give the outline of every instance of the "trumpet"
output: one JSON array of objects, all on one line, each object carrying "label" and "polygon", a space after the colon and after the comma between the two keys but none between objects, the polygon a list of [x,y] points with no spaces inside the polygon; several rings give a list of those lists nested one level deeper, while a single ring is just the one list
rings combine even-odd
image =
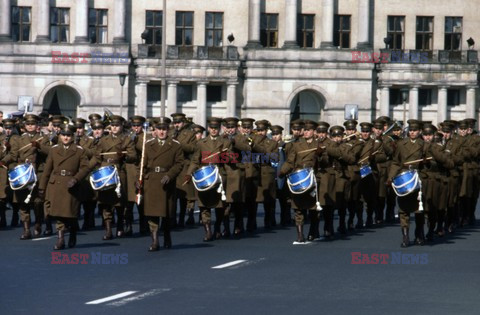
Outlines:
[{"label": "trumpet", "polygon": [[343,138],[343,140],[347,140],[355,136],[359,136],[362,134],[358,131],[356,131],[356,132],[350,135],[345,135]]}]

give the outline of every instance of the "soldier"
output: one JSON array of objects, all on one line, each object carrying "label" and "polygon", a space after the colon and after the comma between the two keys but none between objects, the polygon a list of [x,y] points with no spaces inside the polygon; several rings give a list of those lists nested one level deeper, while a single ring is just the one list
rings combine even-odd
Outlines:
[{"label": "soldier", "polygon": [[[0,123],[3,127],[3,131],[0,135],[0,229],[7,226],[6,217],[6,207],[7,203],[12,201],[12,192],[9,185],[8,180],[8,173],[7,168],[1,161],[3,159],[9,154],[11,147],[10,142],[12,138],[19,137],[13,133],[13,129],[15,124],[14,120],[6,118]],[[13,211],[11,226],[18,226],[18,209],[15,207]]]},{"label": "soldier", "polygon": [[[204,138],[205,129],[204,127],[197,124],[193,124],[192,126],[192,130],[194,131],[196,139],[196,141],[198,141]],[[187,221],[184,223],[188,226],[194,226],[195,224],[193,212],[189,212]],[[199,225],[203,225],[201,219],[201,214],[199,211],[199,215],[198,222],[199,220]],[[196,208],[195,207],[195,203],[192,204],[192,209]]]},{"label": "soldier", "polygon": [[[222,179],[222,183],[225,183],[225,175],[224,164],[220,163],[218,155],[223,152],[231,153],[231,143],[226,139],[219,136],[222,118],[211,117],[207,119],[209,136],[197,142],[196,149],[183,182],[188,182],[192,179],[190,174],[204,166],[215,164]],[[221,238],[220,228],[223,221],[226,203],[222,198],[222,193],[217,192],[217,186],[205,191],[197,191],[196,194],[201,213],[205,231],[204,241],[211,241],[213,238],[211,230],[211,208],[215,208],[216,219],[214,229],[215,238]]]},{"label": "soldier", "polygon": [[[478,160],[480,153],[474,150],[471,157],[471,163],[470,167],[473,175],[473,179],[472,198],[469,207],[465,216],[466,222],[470,225],[475,225],[476,222],[475,213],[477,203],[480,192],[480,180],[479,173],[480,165]],[[473,148],[480,148],[480,136],[474,130],[476,122],[476,119],[470,118],[465,119],[468,125],[467,133],[470,137],[471,141],[468,147]]]},{"label": "soldier", "polygon": [[[328,130],[330,126],[327,122],[319,121],[315,133],[316,138],[318,147],[317,152],[317,167],[316,178],[318,185],[317,193],[319,201],[322,206],[331,204],[327,197],[329,189],[328,182],[328,174],[325,169],[330,165],[328,156],[325,148],[333,142],[328,136]],[[309,240],[313,240],[320,237],[319,226],[320,220],[320,216],[324,213],[319,213],[318,218],[316,216],[314,221],[310,223],[310,231],[308,237]]]},{"label": "soldier", "polygon": [[[170,137],[178,141],[182,146],[184,157],[184,165],[181,173],[177,178],[176,187],[176,198],[178,199],[180,207],[179,211],[178,224],[175,221],[175,225],[182,228],[185,226],[185,214],[188,213],[188,218],[193,218],[193,214],[195,201],[195,193],[193,185],[191,182],[184,185],[183,179],[184,179],[190,163],[190,158],[195,150],[196,139],[194,132],[186,127],[186,118],[184,113],[175,113],[171,115],[173,122],[173,128],[170,133]],[[174,215],[173,220],[177,219]],[[175,201],[175,205],[177,205],[177,201]]]},{"label": "soldier", "polygon": [[[263,203],[265,213],[264,224],[265,229],[271,229],[275,224],[275,202],[276,198],[275,177],[275,171],[270,162],[271,159],[278,160],[277,153],[277,145],[275,141],[271,140],[266,137],[270,124],[267,120],[255,121],[257,128],[257,132],[254,138],[254,144],[252,148],[255,153],[259,153],[257,161],[252,154],[252,163],[257,163],[260,167],[260,171],[259,184],[257,188],[256,203]],[[256,206],[255,211],[250,214],[249,219],[252,223],[256,218]]]},{"label": "soldier", "polygon": [[[386,186],[386,202],[385,223],[395,223],[395,213],[396,199],[397,197],[391,186]],[[391,134],[386,135],[392,139],[390,148],[392,148],[393,152],[389,153],[389,155],[386,151],[388,161],[387,168],[390,169],[392,161],[394,152],[396,150],[397,144],[402,138],[402,127],[396,122],[394,122],[394,126],[391,129]],[[385,148],[388,152],[388,146],[384,146],[384,150]],[[388,139],[384,142],[389,143]],[[383,139],[385,139],[385,135]]]},{"label": "soldier", "polygon": [[175,179],[182,170],[184,165],[184,152],[180,143],[168,136],[168,132],[170,119],[166,117],[160,117],[154,124],[155,129],[153,133],[154,138],[148,139],[145,145],[144,162],[144,206],[145,216],[147,217],[152,239],[152,243],[148,251],[159,251],[158,233],[160,221],[160,217],[164,218],[164,247],[168,249],[172,247],[172,243],[170,231],[170,217],[175,216]]},{"label": "soldier", "polygon": [[[39,120],[38,116],[28,113],[25,117],[25,126],[26,132],[11,142],[11,149],[9,155],[3,159],[4,164],[9,166],[10,170],[18,165],[23,164],[32,164],[37,175],[37,181],[41,180],[44,164],[50,149],[49,141],[48,137],[40,135],[37,131]],[[35,222],[34,237],[40,237],[42,229],[42,223],[44,216],[43,201],[38,196],[38,186],[36,185],[31,189],[14,190],[13,202],[18,204],[20,211],[20,216],[24,227],[24,231],[20,238],[22,240],[31,239],[30,222],[30,211],[33,207],[35,215]]]},{"label": "soldier", "polygon": [[130,137],[126,136],[123,132],[123,128],[124,118],[120,116],[114,115],[110,117],[111,123],[111,134],[100,139],[96,147],[96,151],[90,162],[89,169],[111,165],[115,166],[120,178],[120,189],[118,192],[112,187],[111,189],[98,191],[98,197],[99,207],[102,211],[106,230],[103,240],[110,240],[113,238],[112,231],[112,225],[113,211],[117,211],[117,237],[124,237],[123,216],[126,199],[126,181],[125,162],[134,162],[136,158],[135,146]]},{"label": "soldier", "polygon": [[[387,185],[391,185],[394,178],[398,175],[408,170],[413,169],[417,170],[423,186],[424,177],[421,171],[425,163],[417,161],[426,161],[424,142],[420,137],[421,123],[417,120],[408,120],[409,127],[408,138],[400,141],[396,150],[390,171],[388,175]],[[407,195],[398,197],[398,201],[401,227],[403,236],[402,240],[401,247],[409,247],[409,236],[410,214],[414,211],[416,224],[415,233],[415,244],[420,245],[424,244],[425,238],[423,233],[424,217],[423,213],[419,211],[419,199],[421,196],[415,190]]]},{"label": "soldier", "polygon": [[[130,137],[134,144],[136,150],[137,158],[134,162],[125,164],[126,168],[128,190],[127,195],[127,205],[125,211],[125,236],[132,236],[133,234],[132,226],[134,218],[133,214],[133,210],[136,200],[137,191],[135,183],[139,180],[139,173],[143,146],[144,134],[143,125],[147,120],[141,116],[134,116],[130,118],[132,131]],[[144,215],[144,206],[141,202],[137,207],[139,218],[140,235],[147,233],[147,224]]]},{"label": "soldier", "polygon": [[205,128],[199,125],[195,124],[192,127],[193,132],[194,130],[195,136],[197,141],[203,139],[204,137]]},{"label": "soldier", "polygon": [[66,227],[69,227],[70,235],[67,247],[71,248],[76,245],[76,241],[78,226],[78,217],[80,209],[80,202],[79,198],[83,193],[78,183],[86,177],[89,171],[86,151],[80,146],[74,144],[73,136],[76,130],[75,126],[64,126],[60,127],[59,138],[59,144],[53,146],[51,149],[47,159],[43,175],[39,185],[39,193],[40,197],[45,198],[45,212],[50,217],[57,220],[56,228],[58,233],[58,239],[54,249],[60,250],[65,248],[64,235]]},{"label": "soldier", "polygon": [[[317,142],[314,136],[315,130],[317,127],[317,123],[310,120],[304,120],[303,139],[293,144],[286,161],[283,165],[278,176],[281,178],[292,172],[303,169],[311,169],[314,173],[316,170],[316,160]],[[318,211],[316,201],[316,184],[307,191],[301,194],[292,194],[292,207],[295,212],[295,219],[297,238],[294,244],[299,243],[305,243],[303,229],[306,211],[308,210],[311,224],[308,240],[312,240],[318,237],[313,230],[318,227]]]},{"label": "soldier", "polygon": [[[225,165],[227,179],[226,192],[226,201],[229,205],[229,210],[233,213],[235,218],[234,225],[234,236],[238,238],[244,232],[243,213],[245,198],[245,166],[242,162],[244,152],[248,152],[250,149],[247,139],[237,132],[237,128],[239,119],[234,117],[224,118],[225,134],[224,132],[224,137],[230,141],[232,146],[232,155],[226,157],[227,162]],[[224,219],[225,230],[222,237],[228,237],[230,234],[230,222],[229,213],[227,212]]]}]

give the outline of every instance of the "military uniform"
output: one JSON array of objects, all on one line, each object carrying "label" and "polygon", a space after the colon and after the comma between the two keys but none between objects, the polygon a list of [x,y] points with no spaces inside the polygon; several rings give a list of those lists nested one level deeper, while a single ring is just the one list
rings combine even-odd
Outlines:
[{"label": "military uniform", "polygon": [[[144,210],[150,227],[150,231],[152,235],[152,245],[149,250],[153,251],[158,249],[158,243],[157,236],[160,217],[167,219],[164,225],[164,245],[167,249],[171,247],[170,225],[167,218],[175,217],[175,195],[176,177],[181,173],[184,163],[184,154],[181,144],[176,140],[167,136],[163,139],[157,137],[147,140],[145,145],[144,170]],[[168,123],[169,119],[161,116],[155,126],[155,128],[163,128],[168,129]]]},{"label": "military uniform", "polygon": [[[85,150],[71,141],[65,146],[60,140],[60,144],[54,145],[51,149],[46,162],[44,172],[39,184],[39,192],[43,195],[46,189],[45,200],[45,211],[48,216],[57,219],[57,230],[59,234],[59,241],[54,249],[63,249],[64,245],[63,239],[66,225],[70,227],[70,234],[69,247],[74,247],[76,243],[76,233],[78,225],[77,219],[80,209],[80,199],[83,192],[79,184],[87,175],[89,172],[87,155]],[[72,137],[74,132],[66,126],[60,133]]]}]

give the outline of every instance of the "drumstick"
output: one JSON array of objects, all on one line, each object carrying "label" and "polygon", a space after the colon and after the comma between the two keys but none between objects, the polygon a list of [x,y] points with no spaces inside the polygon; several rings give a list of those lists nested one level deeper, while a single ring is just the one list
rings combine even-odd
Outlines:
[{"label": "drumstick", "polygon": [[224,148],[223,150],[210,155],[210,156],[203,158],[202,159],[202,160],[206,160],[210,159],[210,158],[215,156],[219,154],[228,150],[228,148]]},{"label": "drumstick", "polygon": [[[100,153],[100,155],[107,155],[116,154],[119,152],[107,152],[103,153]],[[125,154],[129,152],[127,151],[121,151],[121,153]]]},{"label": "drumstick", "polygon": [[412,160],[414,161],[405,162],[404,165],[409,165],[422,162],[422,161],[427,160],[431,160],[434,158],[432,157],[428,157],[424,159]]},{"label": "drumstick", "polygon": [[[20,148],[19,151],[23,150],[23,149],[27,148],[33,144],[31,143],[28,144]],[[43,137],[41,137],[35,140],[33,141],[38,141],[43,139]]]},{"label": "drumstick", "polygon": [[366,157],[362,159],[357,162],[359,164],[370,158],[372,156],[379,152],[379,150],[374,151],[371,155],[369,155]]}]

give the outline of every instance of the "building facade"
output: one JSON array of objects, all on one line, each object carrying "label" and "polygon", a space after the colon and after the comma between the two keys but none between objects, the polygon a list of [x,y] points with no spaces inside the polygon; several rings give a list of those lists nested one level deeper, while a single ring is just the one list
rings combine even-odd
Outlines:
[{"label": "building facade", "polygon": [[[77,117],[86,117],[93,112],[103,113],[104,108],[123,115],[159,116],[161,111],[161,81],[165,70],[166,92],[166,115],[180,110],[193,118],[196,123],[205,124],[207,116],[265,118],[276,124],[287,126],[292,118],[305,118],[340,123],[344,120],[345,106],[353,104],[359,107],[359,120],[367,121],[384,114],[398,120],[415,118],[437,122],[447,119],[477,118],[478,59],[474,41],[480,38],[480,22],[475,16],[480,0],[417,0],[168,0],[165,10],[161,1],[143,0],[0,0],[0,108],[5,112],[16,111],[20,96],[33,96],[34,112],[47,111]],[[166,63],[162,63],[163,16],[166,16]]]}]

